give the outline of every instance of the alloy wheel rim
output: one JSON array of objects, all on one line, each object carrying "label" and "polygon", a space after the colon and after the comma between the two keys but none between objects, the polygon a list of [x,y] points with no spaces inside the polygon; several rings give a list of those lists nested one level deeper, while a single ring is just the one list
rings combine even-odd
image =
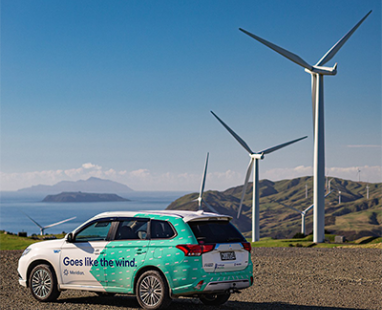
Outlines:
[{"label": "alloy wheel rim", "polygon": [[33,293],[37,296],[41,298],[45,298],[50,292],[52,287],[52,282],[49,274],[46,270],[42,269],[38,269],[33,275],[32,280],[32,287]]},{"label": "alloy wheel rim", "polygon": [[140,293],[139,291],[140,298],[143,303],[148,306],[154,306],[158,304],[158,303],[161,299],[163,291],[162,290],[162,286],[158,278],[157,278],[153,276],[146,276],[142,281],[140,285]]}]

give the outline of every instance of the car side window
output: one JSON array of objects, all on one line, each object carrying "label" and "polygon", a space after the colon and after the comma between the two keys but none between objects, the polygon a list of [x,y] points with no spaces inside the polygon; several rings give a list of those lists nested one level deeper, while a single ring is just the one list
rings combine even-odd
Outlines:
[{"label": "car side window", "polygon": [[172,238],[175,234],[175,233],[172,227],[167,221],[153,220],[151,222],[151,239],[167,239]]},{"label": "car side window", "polygon": [[99,241],[103,241],[107,238],[109,230],[111,226],[111,221],[98,221],[88,226],[79,232],[75,237],[75,242],[80,242]]},{"label": "car side window", "polygon": [[147,223],[149,222],[142,220],[125,220],[127,221],[120,222],[115,236],[115,240],[142,240],[146,239],[147,235]]}]

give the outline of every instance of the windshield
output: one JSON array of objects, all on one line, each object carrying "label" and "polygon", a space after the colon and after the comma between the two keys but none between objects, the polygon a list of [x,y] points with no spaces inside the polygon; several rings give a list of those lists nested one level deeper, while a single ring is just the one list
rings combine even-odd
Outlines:
[{"label": "windshield", "polygon": [[229,221],[193,221],[188,223],[199,243],[200,244],[219,243],[242,242],[246,242],[245,238],[241,234]]}]

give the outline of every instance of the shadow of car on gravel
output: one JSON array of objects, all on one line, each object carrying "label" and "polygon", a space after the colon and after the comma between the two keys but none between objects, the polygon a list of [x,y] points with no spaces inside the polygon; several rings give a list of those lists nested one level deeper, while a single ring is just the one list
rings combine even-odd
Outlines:
[{"label": "shadow of car on gravel", "polygon": [[[207,306],[201,303],[199,299],[183,298],[178,299],[174,299],[167,309],[170,310],[199,310],[228,309],[254,310],[252,309],[261,310],[277,309],[296,310],[343,310],[343,308],[335,307],[323,307],[317,306],[297,305],[279,302],[261,303],[250,302],[230,301],[223,305],[215,307],[213,306]],[[133,296],[128,296],[118,295],[113,297],[105,296],[94,296],[84,297],[66,298],[58,299],[55,303],[61,304],[64,303],[69,304],[103,306],[111,306],[116,308],[133,309],[141,309],[135,297]],[[352,309],[348,308],[348,310],[357,310],[354,308]]]}]

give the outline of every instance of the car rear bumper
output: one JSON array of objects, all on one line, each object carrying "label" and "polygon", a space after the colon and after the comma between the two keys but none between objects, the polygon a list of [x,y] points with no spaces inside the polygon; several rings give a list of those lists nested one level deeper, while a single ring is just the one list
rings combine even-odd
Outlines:
[{"label": "car rear bumper", "polygon": [[204,292],[217,292],[222,291],[237,290],[244,289],[250,286],[251,285],[249,280],[248,279],[245,279],[241,280],[221,281],[210,282],[206,285],[203,291]]}]

